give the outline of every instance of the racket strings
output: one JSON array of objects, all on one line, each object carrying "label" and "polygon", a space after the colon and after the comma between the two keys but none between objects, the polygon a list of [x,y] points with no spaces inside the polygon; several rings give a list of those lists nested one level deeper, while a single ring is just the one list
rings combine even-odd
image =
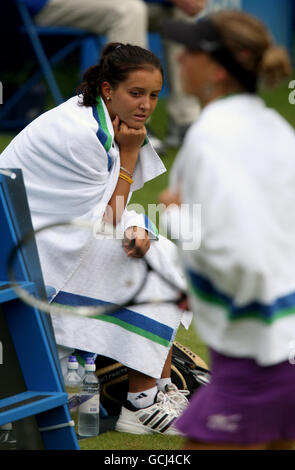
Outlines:
[{"label": "racket strings", "polygon": [[[144,258],[139,259],[144,265],[144,275],[136,290],[128,299],[121,303],[114,303],[106,305],[77,306],[73,306],[53,301],[50,304],[48,301],[42,300],[30,293],[16,281],[14,271],[14,265],[17,254],[21,251],[24,245],[32,241],[37,234],[49,229],[61,226],[68,226],[93,229],[93,224],[79,221],[68,221],[66,222],[57,222],[52,224],[48,224],[36,230],[33,230],[21,239],[12,250],[8,258],[7,269],[10,286],[16,293],[23,302],[45,313],[52,315],[77,315],[91,318],[103,315],[110,315],[122,309],[143,305],[154,304],[173,304],[184,310],[187,310],[187,293],[156,269]],[[166,299],[158,298],[140,300],[140,295],[143,291],[148,281],[149,275],[154,272],[161,279],[175,292],[175,296]]]}]

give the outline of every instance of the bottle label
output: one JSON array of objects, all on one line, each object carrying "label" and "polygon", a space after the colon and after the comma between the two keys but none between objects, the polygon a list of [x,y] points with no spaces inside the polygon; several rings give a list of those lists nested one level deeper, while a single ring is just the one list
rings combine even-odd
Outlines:
[{"label": "bottle label", "polygon": [[80,412],[85,413],[99,413],[99,404],[100,400],[99,398],[99,394],[90,395],[88,394],[86,395],[80,395],[80,406],[79,408]]},{"label": "bottle label", "polygon": [[76,393],[68,393],[68,404],[70,412],[77,412],[80,404],[80,398],[78,394]]}]

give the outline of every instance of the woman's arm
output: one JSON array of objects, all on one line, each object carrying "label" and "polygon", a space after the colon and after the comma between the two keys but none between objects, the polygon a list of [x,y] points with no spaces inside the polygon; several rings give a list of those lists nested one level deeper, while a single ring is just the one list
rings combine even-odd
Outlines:
[{"label": "woman's arm", "polygon": [[[142,128],[138,129],[129,128],[124,122],[120,122],[118,116],[114,119],[113,124],[115,134],[115,138],[120,150],[120,165],[126,169],[131,174],[133,174],[139,153],[139,151],[146,137],[146,128],[143,126]],[[114,226],[118,224],[125,209],[127,202],[130,189],[130,183],[119,177],[117,183],[116,187],[112,196],[108,203],[104,216],[104,220]]]},{"label": "woman's arm", "polygon": [[169,188],[167,188],[161,192],[158,199],[160,203],[164,204],[167,208],[172,204],[175,205],[175,204],[179,206],[181,205],[181,201],[180,188],[175,191],[174,191]]}]

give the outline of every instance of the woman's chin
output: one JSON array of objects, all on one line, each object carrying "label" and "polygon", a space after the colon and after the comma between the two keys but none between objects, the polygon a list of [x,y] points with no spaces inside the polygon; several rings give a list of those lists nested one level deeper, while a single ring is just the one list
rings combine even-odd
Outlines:
[{"label": "woman's chin", "polygon": [[125,123],[129,126],[127,127],[130,127],[136,129],[140,129],[145,126],[145,121],[139,120],[141,121],[134,119],[133,119],[128,122]]}]

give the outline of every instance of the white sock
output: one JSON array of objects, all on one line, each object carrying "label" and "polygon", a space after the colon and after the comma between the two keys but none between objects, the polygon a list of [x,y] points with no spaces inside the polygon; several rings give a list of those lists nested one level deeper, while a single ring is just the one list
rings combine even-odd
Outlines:
[{"label": "white sock", "polygon": [[131,402],[134,407],[138,408],[144,408],[149,406],[153,404],[154,402],[155,397],[158,391],[158,390],[157,386],[153,387],[153,388],[139,392],[134,393],[128,392],[127,396],[127,400]]},{"label": "white sock", "polygon": [[165,378],[157,379],[156,383],[157,383],[158,390],[165,392],[165,386],[170,384],[171,382],[171,378],[169,377],[170,378]]}]

